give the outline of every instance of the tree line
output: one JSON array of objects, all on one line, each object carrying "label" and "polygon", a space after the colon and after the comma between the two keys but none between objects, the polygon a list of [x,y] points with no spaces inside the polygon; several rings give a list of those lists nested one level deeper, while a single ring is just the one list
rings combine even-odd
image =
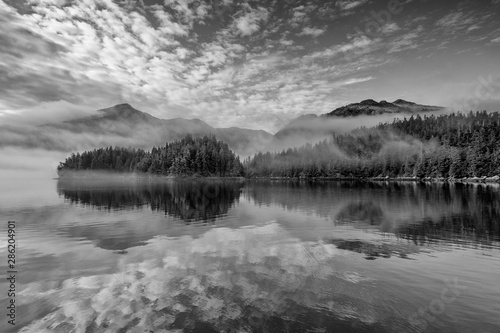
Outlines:
[{"label": "tree line", "polygon": [[189,134],[185,138],[168,143],[161,147],[155,147],[150,151],[135,148],[109,147],[73,154],[60,163],[57,169],[59,175],[64,176],[73,171],[84,171],[99,170],[157,175],[176,176],[195,176],[208,177],[212,176],[223,177],[239,177],[244,175],[243,164],[226,143],[217,140],[215,136],[206,136],[199,138],[194,138]]},{"label": "tree line", "polygon": [[246,174],[250,177],[349,177],[357,178],[370,177],[435,177],[452,178],[475,177],[490,177],[500,175],[500,114],[483,112],[458,113],[436,116],[411,116],[410,118],[396,119],[391,123],[384,123],[372,128],[359,128],[347,134],[339,135],[335,134],[330,138],[314,145],[308,144],[298,148],[292,148],[274,153],[259,153],[245,161]]},{"label": "tree line", "polygon": [[160,175],[184,176],[255,177],[327,177],[331,178],[408,177],[460,178],[467,177],[491,177],[500,175],[500,113],[483,112],[458,113],[436,116],[413,116],[369,128],[362,127],[346,134],[333,134],[330,138],[315,144],[310,144],[273,153],[259,153],[241,163],[239,158],[226,144],[212,136],[197,138],[187,135],[184,139],[175,141],[148,151],[132,148],[109,147],[73,154],[58,166],[58,174],[64,176],[68,171],[83,170],[102,170]]},{"label": "tree line", "polygon": [[243,181],[230,181],[218,180],[194,181],[171,182],[121,183],[126,186],[112,187],[100,187],[88,182],[77,179],[62,179],[57,185],[58,193],[70,202],[106,210],[126,207],[130,209],[140,208],[146,205],[154,211],[163,211],[167,215],[183,220],[188,223],[199,221],[214,221],[217,216],[225,215],[234,203],[240,196],[240,189],[243,185]]}]

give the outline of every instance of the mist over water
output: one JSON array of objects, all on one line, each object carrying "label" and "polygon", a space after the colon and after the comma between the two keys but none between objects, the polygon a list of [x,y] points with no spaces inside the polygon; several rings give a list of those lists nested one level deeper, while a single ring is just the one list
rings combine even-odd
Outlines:
[{"label": "mist over water", "polygon": [[103,0],[0,0],[0,308],[0,333],[286,333],[499,333],[500,325],[500,111],[500,73],[498,64],[500,21],[500,1],[357,1]]},{"label": "mist over water", "polygon": [[[58,180],[17,182],[9,191],[17,200],[2,203],[2,215],[17,222],[20,247],[19,315],[21,332],[115,332],[126,329],[135,330],[202,332],[302,332],[312,329],[323,332],[467,332],[479,327],[487,332],[495,332],[500,326],[496,314],[500,309],[494,293],[500,271],[500,191],[498,186],[447,184],[421,185],[410,183],[297,182],[273,181],[205,181],[143,180],[124,178],[107,183]],[[445,309],[434,308],[447,282],[456,280],[460,288],[453,302],[445,303]],[[40,200],[34,201],[29,189],[36,189]],[[419,309],[425,310],[426,318],[418,314]]]}]

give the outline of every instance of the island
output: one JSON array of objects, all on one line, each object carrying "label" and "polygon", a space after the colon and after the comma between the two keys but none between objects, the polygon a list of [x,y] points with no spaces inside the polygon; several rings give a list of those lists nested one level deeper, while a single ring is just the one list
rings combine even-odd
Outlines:
[{"label": "island", "polygon": [[161,147],[155,147],[150,151],[135,148],[109,147],[96,149],[72,154],[56,168],[60,178],[84,177],[99,172],[144,175],[178,177],[244,177],[244,168],[238,156],[224,142],[217,140],[214,135],[195,138],[188,134],[185,138],[168,143]]}]

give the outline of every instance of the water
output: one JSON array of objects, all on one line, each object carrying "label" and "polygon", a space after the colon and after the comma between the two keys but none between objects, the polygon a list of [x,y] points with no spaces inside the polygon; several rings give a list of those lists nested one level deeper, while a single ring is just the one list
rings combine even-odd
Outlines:
[{"label": "water", "polygon": [[[7,326],[5,314],[1,326],[6,332],[358,332],[500,332],[500,188],[492,185],[384,183],[255,181],[198,182],[172,181],[92,183],[65,182],[49,179],[20,179],[3,184],[0,202],[2,221],[15,220],[17,242],[16,327]],[[0,250],[0,289],[6,291],[6,248],[4,244]],[[6,223],[2,223],[0,242],[7,244]],[[6,292],[1,292],[2,308],[7,304]]]}]

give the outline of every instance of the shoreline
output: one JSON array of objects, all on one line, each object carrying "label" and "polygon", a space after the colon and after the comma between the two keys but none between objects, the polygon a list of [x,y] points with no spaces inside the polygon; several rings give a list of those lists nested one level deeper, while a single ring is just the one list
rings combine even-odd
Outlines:
[{"label": "shoreline", "polygon": [[61,181],[72,180],[107,181],[140,180],[146,180],[150,181],[155,180],[178,180],[194,181],[198,180],[202,181],[245,180],[278,180],[301,181],[342,181],[365,182],[403,182],[426,183],[453,183],[476,184],[500,184],[500,177],[470,177],[458,178],[426,177],[421,178],[413,177],[226,177],[212,176],[208,177],[194,176],[178,176],[146,175],[130,173],[102,173],[104,174],[85,175],[77,176],[73,175],[53,178],[55,180]]},{"label": "shoreline", "polygon": [[72,180],[78,180],[101,181],[113,181],[136,180],[149,180],[147,181],[158,180],[164,181],[167,180],[215,180],[244,180],[248,178],[242,177],[231,177],[211,176],[207,177],[197,176],[172,176],[144,174],[130,173],[123,173],[101,172],[97,173],[85,174],[77,175],[73,174],[64,176],[59,176],[52,179],[55,180],[61,181]]},{"label": "shoreline", "polygon": [[254,180],[297,180],[304,181],[308,180],[317,181],[348,181],[371,182],[404,182],[427,183],[464,183],[487,184],[500,184],[500,177],[496,176],[497,177],[474,177],[454,178],[432,177],[425,177],[421,178],[413,177],[250,177],[245,179]]}]

